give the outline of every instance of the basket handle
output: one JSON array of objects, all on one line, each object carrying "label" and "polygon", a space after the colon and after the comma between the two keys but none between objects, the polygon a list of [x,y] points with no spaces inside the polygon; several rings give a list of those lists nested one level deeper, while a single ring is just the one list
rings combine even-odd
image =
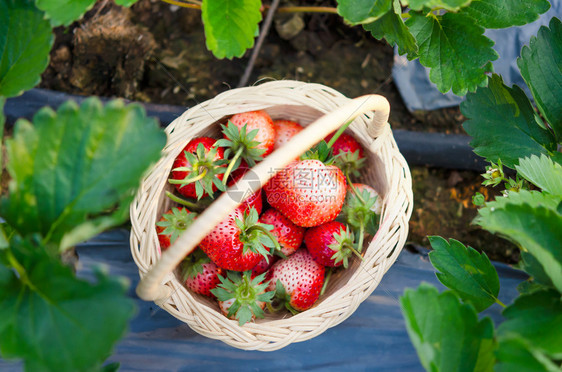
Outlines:
[{"label": "basket handle", "polygon": [[[356,117],[369,111],[374,111],[373,119],[368,130],[371,135],[384,132],[387,125],[390,109],[388,101],[380,95],[366,95],[354,99],[318,119],[306,127],[281,148],[276,150],[255,166],[250,177],[244,176],[237,183],[237,189],[256,191],[275,175],[274,170],[282,169],[298,156],[305,152],[329,134]],[[174,270],[184,257],[195,249],[201,240],[218,224],[242,202],[233,199],[229,194],[225,192],[213,202],[171,246],[163,253],[161,257],[139,282],[136,291],[140,298],[147,301],[154,301],[162,305],[172,294],[171,288],[161,284],[166,275]],[[257,175],[261,186],[256,185],[255,179]]]}]

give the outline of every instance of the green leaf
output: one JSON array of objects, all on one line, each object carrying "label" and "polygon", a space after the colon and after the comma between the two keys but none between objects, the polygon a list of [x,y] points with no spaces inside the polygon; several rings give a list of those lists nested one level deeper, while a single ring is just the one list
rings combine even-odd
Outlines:
[{"label": "green leaf", "polygon": [[391,10],[392,6],[392,0],[338,0],[337,10],[339,15],[343,17],[345,21],[353,25],[373,22],[381,17]]},{"label": "green leaf", "polygon": [[431,69],[429,76],[431,81],[435,83],[440,91],[444,93],[452,89],[453,93],[460,96],[465,95],[467,91],[474,91],[479,86],[484,86],[488,80],[486,74],[489,70],[489,62],[499,57],[492,47],[494,42],[483,35],[484,29],[471,17],[458,13],[446,13],[440,17],[431,13],[427,16],[417,13],[411,13],[411,18],[407,20],[406,24],[416,39],[419,49],[419,60],[421,64]]},{"label": "green leaf", "polygon": [[261,0],[203,0],[202,5],[202,18],[204,26],[207,48],[214,54],[216,58],[225,58],[242,57],[247,49],[254,45],[254,39],[259,31],[258,25],[262,18],[260,10],[261,4]]},{"label": "green leaf", "polygon": [[36,0],[36,6],[45,12],[46,16],[50,21],[52,26],[54,27],[62,25],[67,26],[73,22],[81,18],[86,12],[92,8],[96,1],[94,0]]},{"label": "green leaf", "polygon": [[486,28],[493,29],[505,28],[513,26],[521,26],[532,22],[538,19],[540,14],[545,13],[550,7],[548,0],[472,0],[469,6],[461,10],[465,13],[478,20],[479,24]]},{"label": "green leaf", "polygon": [[452,239],[448,242],[443,238],[436,236],[430,236],[429,240],[433,249],[429,254],[430,261],[435,268],[439,271],[436,275],[442,284],[451,289],[465,302],[470,302],[475,308],[477,312],[481,312],[496,302],[499,292],[500,286],[498,274],[485,253],[481,253],[470,247],[466,247],[459,241]]},{"label": "green leaf", "polygon": [[3,164],[3,158],[4,138],[5,118],[4,111],[4,107],[6,99],[4,97],[0,96],[0,176],[2,175],[4,170]]},{"label": "green leaf", "polygon": [[7,267],[0,264],[0,349],[3,359],[24,358],[26,371],[70,371],[89,370],[100,365],[109,356],[116,341],[124,335],[128,322],[134,312],[134,302],[126,297],[123,283],[98,272],[96,282],[92,283],[76,278],[69,267],[63,265],[59,259],[49,256],[45,247],[17,241],[10,247],[11,262],[17,262],[18,274]]},{"label": "green leaf", "polygon": [[493,322],[487,317],[480,320],[472,305],[460,303],[459,299],[450,290],[440,294],[433,286],[423,283],[415,290],[407,289],[400,299],[402,310],[405,317],[407,331],[424,368],[428,371],[474,371],[477,365],[479,371],[492,371],[494,361],[493,350],[495,346]]},{"label": "green leaf", "polygon": [[550,29],[545,26],[541,27],[536,38],[532,36],[529,46],[524,46],[521,52],[521,56],[517,61],[522,76],[529,87],[539,110],[553,129],[559,142],[562,142],[562,103],[560,99],[562,96],[562,22],[556,18],[552,18],[550,22]]},{"label": "green leaf", "polygon": [[487,87],[478,89],[476,93],[467,93],[466,100],[460,104],[461,112],[468,118],[462,126],[473,139],[470,144],[474,148],[474,152],[492,162],[497,162],[499,158],[504,165],[512,168],[519,163],[520,158],[549,153],[556,150],[555,140],[551,133],[537,124],[538,118],[530,102],[521,89],[516,86],[509,88],[504,85],[501,76],[493,74]]},{"label": "green leaf", "polygon": [[0,58],[0,96],[11,97],[19,95],[24,91],[32,88],[39,83],[41,75],[48,65],[50,51],[54,40],[49,22],[43,20],[43,13],[37,9],[30,0],[0,0]]},{"label": "green leaf", "polygon": [[520,205],[527,204],[534,208],[541,206],[556,211],[557,207],[560,202],[560,198],[555,196],[554,196],[534,190],[530,191],[522,189],[517,192],[511,191],[507,193],[507,197],[498,197],[496,200],[486,203],[485,207],[479,210],[479,215],[475,221],[477,224],[480,218],[487,218],[489,214],[498,209],[505,208],[505,206],[509,204],[516,205]]},{"label": "green leaf", "polygon": [[401,15],[400,3],[377,20],[363,25],[364,29],[370,32],[372,36],[378,40],[382,40],[383,37],[391,46],[398,45],[398,51],[400,55],[407,54],[407,58],[411,60],[418,57],[418,47],[415,39],[403,21]]},{"label": "green leaf", "polygon": [[562,165],[554,162],[547,156],[543,155],[540,158],[533,154],[531,157],[520,159],[519,164],[515,167],[518,173],[524,178],[547,193],[558,196],[562,196]]},{"label": "green leaf", "polygon": [[497,372],[561,372],[561,369],[543,353],[530,345],[521,338],[516,337],[502,338],[499,342],[499,346],[496,354],[498,361],[495,370]]},{"label": "green leaf", "polygon": [[424,8],[440,8],[451,11],[457,11],[471,3],[471,0],[403,0],[402,2],[405,6],[408,5],[412,9],[416,11],[420,11]]},{"label": "green leaf", "polygon": [[555,287],[562,293],[562,247],[560,243],[562,239],[562,215],[551,209],[542,206],[536,207],[526,204],[513,204],[507,203],[503,206],[498,208],[486,206],[487,211],[484,215],[480,210],[476,223],[486,230],[499,234],[512,241],[534,256],[542,265],[546,273],[551,279]]},{"label": "green leaf", "polygon": [[[521,260],[519,263],[520,268],[531,276],[532,283],[539,285],[543,289],[546,287],[554,287],[552,280],[548,276],[544,270],[544,268],[540,262],[531,254],[528,252],[523,251],[521,254]],[[527,288],[530,289],[536,289],[534,288]]]},{"label": "green leaf", "polygon": [[143,173],[152,161],[156,161],[165,142],[165,135],[158,127],[155,120],[146,117],[143,108],[138,105],[126,105],[120,100],[111,101],[104,108],[98,98],[89,98],[79,108],[72,100],[63,104],[56,113],[48,108],[40,110],[33,118],[33,125],[25,120],[19,120],[16,124],[13,138],[7,141],[7,149],[10,160],[7,167],[12,179],[9,186],[9,197],[4,196],[0,203],[0,215],[22,235],[39,233],[48,241],[56,243],[63,242],[64,249],[126,220],[128,205]]},{"label": "green leaf", "polygon": [[520,296],[508,307],[502,312],[506,320],[498,327],[498,334],[501,336],[514,333],[525,339],[536,348],[540,349],[556,359],[562,359],[562,303],[560,297],[560,293],[554,290],[543,290]]}]

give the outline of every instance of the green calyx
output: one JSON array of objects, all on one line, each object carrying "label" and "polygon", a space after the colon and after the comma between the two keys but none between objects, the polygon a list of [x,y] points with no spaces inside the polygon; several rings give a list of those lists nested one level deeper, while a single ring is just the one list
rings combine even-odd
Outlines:
[{"label": "green calyx", "polygon": [[326,142],[323,140],[299,157],[302,160],[318,160],[322,162],[327,165],[330,165],[334,163],[335,159],[331,146],[330,148]]},{"label": "green calyx", "polygon": [[346,176],[351,175],[357,177],[361,176],[359,171],[365,164],[365,158],[360,157],[360,153],[358,149],[354,152],[342,152],[336,155],[334,159],[334,163],[337,167],[341,169]]},{"label": "green calyx", "polygon": [[243,220],[236,219],[235,222],[240,231],[239,239],[243,244],[243,253],[249,252],[248,250],[261,255],[268,260],[269,252],[266,247],[271,249],[273,254],[277,254],[283,256],[281,252],[281,248],[276,237],[270,232],[275,228],[271,225],[265,224],[258,221],[259,216],[256,210],[252,207],[248,211],[244,213]]},{"label": "green calyx", "polygon": [[163,235],[170,235],[170,242],[173,244],[178,237],[191,225],[194,219],[198,214],[190,212],[184,208],[177,208],[175,207],[171,209],[171,213],[167,213],[163,215],[164,220],[157,222],[156,225],[164,229],[158,234]]},{"label": "green calyx", "polygon": [[350,184],[351,192],[348,192],[342,209],[342,213],[345,217],[347,224],[350,225],[353,230],[358,230],[377,222],[376,213],[372,210],[377,200],[377,196],[373,196],[368,190],[363,190],[360,192]]},{"label": "green calyx", "polygon": [[274,298],[272,302],[267,303],[268,309],[271,312],[278,312],[284,308],[290,312],[294,315],[298,314],[300,312],[294,308],[291,304],[291,296],[286,291],[284,286],[280,280],[277,280],[275,289],[274,294]]},{"label": "green calyx", "polygon": [[226,277],[218,275],[221,283],[211,291],[219,301],[227,301],[233,299],[235,300],[230,307],[227,316],[230,318],[237,319],[241,326],[252,320],[253,317],[259,318],[263,318],[265,314],[258,302],[270,303],[276,291],[265,292],[269,282],[264,282],[266,273],[264,273],[251,279],[251,271],[240,272],[228,271]]},{"label": "green calyx", "polygon": [[225,160],[215,160],[219,146],[215,145],[207,152],[204,146],[201,142],[197,147],[195,154],[185,151],[186,158],[189,163],[188,167],[178,167],[173,169],[173,171],[182,171],[187,172],[187,176],[182,180],[170,179],[169,183],[183,186],[194,183],[197,197],[200,200],[206,192],[209,196],[213,194],[213,185],[221,191],[225,191],[225,187],[222,182],[217,176],[225,173],[226,169],[223,165],[225,164]]},{"label": "green calyx", "polygon": [[200,249],[196,249],[193,253],[190,254],[182,261],[181,265],[180,274],[183,281],[194,278],[198,275],[203,273],[204,270],[203,265],[211,262],[210,258]]},{"label": "green calyx", "polygon": [[348,268],[349,261],[349,257],[353,254],[357,255],[361,259],[363,258],[355,248],[355,237],[353,232],[348,229],[347,231],[342,227],[339,232],[334,233],[333,236],[336,241],[328,246],[328,247],[335,252],[331,258],[338,265],[341,261],[344,268]]},{"label": "green calyx", "polygon": [[229,121],[227,125],[221,125],[222,129],[222,132],[226,138],[217,141],[217,146],[226,148],[225,153],[225,159],[229,159],[229,165],[225,173],[223,181],[225,185],[229,174],[240,166],[242,158],[251,168],[259,161],[261,161],[266,150],[258,147],[261,143],[255,140],[255,138],[258,133],[258,128],[248,132],[246,123],[242,128],[239,128],[231,122]]}]

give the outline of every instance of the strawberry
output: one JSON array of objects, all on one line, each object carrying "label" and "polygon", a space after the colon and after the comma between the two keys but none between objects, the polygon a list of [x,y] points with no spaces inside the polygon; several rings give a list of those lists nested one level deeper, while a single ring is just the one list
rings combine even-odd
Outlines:
[{"label": "strawberry", "polygon": [[183,207],[177,208],[173,207],[162,215],[160,219],[156,224],[156,229],[159,242],[159,247],[162,251],[167,249],[191,224],[197,213],[193,213]]},{"label": "strawberry", "polygon": [[[359,158],[365,158],[364,150],[357,140],[350,135],[346,133],[342,133],[335,141],[332,145],[333,155],[337,155],[341,153],[347,152],[352,153],[358,151]],[[335,133],[330,133],[325,139],[326,142],[329,143]]]},{"label": "strawberry", "polygon": [[264,308],[271,300],[276,292],[273,291],[265,292],[269,282],[264,282],[265,274],[262,274],[252,279],[250,271],[246,271],[242,274],[238,272],[227,271],[227,277],[219,276],[220,284],[210,292],[215,295],[219,301],[219,306],[223,314],[231,319],[237,319],[241,326],[248,322],[258,318],[264,318]]},{"label": "strawberry", "polygon": [[354,236],[343,223],[336,221],[331,221],[321,225],[307,229],[304,238],[305,244],[312,257],[319,263],[325,266],[333,267],[342,266],[347,269],[349,258],[353,253],[357,253],[354,247]]},{"label": "strawberry", "polygon": [[223,179],[226,168],[224,166],[224,150],[216,145],[216,140],[209,137],[200,137],[190,141],[176,158],[173,165],[171,177],[169,182],[174,185],[179,193],[185,197],[201,199],[203,196],[212,195],[217,189],[224,191],[225,188],[221,181]]},{"label": "strawberry", "polygon": [[180,265],[180,270],[182,279],[185,283],[186,287],[197,293],[211,297],[215,296],[211,292],[220,282],[219,275],[222,275],[223,270],[220,268],[209,259],[201,249],[197,249],[185,258]]},{"label": "strawberry", "polygon": [[[249,191],[236,188],[235,183],[240,179],[251,169],[249,167],[241,167],[231,174],[230,180],[227,185],[230,187],[229,192],[234,199],[238,197],[242,198]],[[254,193],[247,197],[245,201],[241,205],[244,212],[248,212],[250,208],[254,208],[258,214],[261,214],[263,207],[262,189],[260,188]],[[258,182],[260,180],[255,180]]]},{"label": "strawberry", "polygon": [[315,261],[306,249],[300,249],[292,255],[275,263],[269,272],[266,278],[270,280],[267,290],[276,290],[276,297],[278,301],[294,314],[299,311],[303,311],[312,307],[318,299],[324,283],[325,271],[325,267]]},{"label": "strawberry", "polygon": [[[257,131],[253,139],[259,143],[256,148],[265,150],[261,155],[264,157],[271,153],[273,149],[275,141],[275,128],[273,124],[273,121],[269,115],[264,110],[246,112],[233,115],[228,121],[241,130],[246,125],[246,133],[250,134],[253,130],[257,130]],[[252,166],[254,164],[248,163]]]},{"label": "strawberry", "polygon": [[332,220],[339,214],[345,198],[346,188],[346,180],[341,170],[335,166],[324,164],[321,160],[307,159],[293,162],[274,176],[264,187],[268,203],[278,210],[296,225],[304,227],[316,226]]},{"label": "strawberry", "polygon": [[296,225],[292,222],[280,212],[274,208],[270,208],[263,213],[260,218],[260,222],[273,226],[272,234],[276,237],[278,242],[281,247],[281,252],[286,256],[293,254],[301,245],[304,236],[305,228]]},{"label": "strawberry", "polygon": [[[382,210],[382,202],[378,194],[374,188],[368,185],[360,183],[353,183],[352,185],[359,194],[363,194],[366,190],[370,196],[369,200],[370,199],[375,199],[375,201],[373,205],[372,205],[370,209],[377,214],[381,215],[380,214]],[[351,187],[348,187],[348,193],[352,192]]]},{"label": "strawberry", "polygon": [[252,269],[252,278],[262,274],[268,271],[271,267],[278,259],[280,257],[269,254],[267,257],[263,257],[259,263]]},{"label": "strawberry", "polygon": [[274,120],[273,124],[275,128],[276,134],[274,146],[274,150],[282,146],[286,143],[295,135],[300,132],[304,128],[296,122],[288,120]]},{"label": "strawberry", "polygon": [[268,249],[277,247],[279,246],[275,238],[270,232],[271,227],[257,221],[259,217],[257,211],[252,208],[247,212],[243,212],[243,207],[238,207],[231,213],[220,223],[200,242],[200,246],[210,259],[220,267],[227,270],[240,271],[250,270],[258,264],[260,260],[268,254]]}]

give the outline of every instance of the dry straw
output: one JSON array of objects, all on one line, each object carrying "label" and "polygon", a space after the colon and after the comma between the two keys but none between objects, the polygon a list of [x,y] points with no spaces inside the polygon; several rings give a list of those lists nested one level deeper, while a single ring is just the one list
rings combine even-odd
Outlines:
[{"label": "dry straw", "polygon": [[[202,335],[220,340],[239,349],[270,351],[282,348],[292,343],[307,340],[344,321],[375,289],[386,272],[397,258],[406,240],[413,201],[410,171],[395,142],[388,124],[389,104],[385,98],[377,95],[362,96],[353,100],[326,86],[292,81],[274,81],[251,87],[230,90],[188,110],[167,127],[168,141],[160,160],[145,178],[131,207],[131,252],[142,276],[136,292],[142,299],[155,302],[164,309]],[[241,326],[221,314],[215,301],[188,291],[176,277],[175,268],[187,253],[192,251],[203,237],[232,210],[240,203],[224,192],[160,258],[155,224],[159,218],[172,204],[164,193],[173,189],[167,182],[174,159],[192,138],[219,134],[218,123],[223,123],[234,113],[265,109],[273,118],[294,120],[307,127],[287,144],[270,155],[253,169],[251,177],[258,177],[262,186],[273,174],[272,170],[281,169],[297,156],[351,119],[355,119],[348,130],[367,150],[367,166],[363,169],[362,181],[374,187],[383,201],[379,230],[364,252],[364,260],[355,260],[349,268],[332,276],[328,289],[313,308],[294,316],[287,314],[267,314],[265,318]],[[260,186],[245,176],[238,182],[242,189],[255,189]]]}]

